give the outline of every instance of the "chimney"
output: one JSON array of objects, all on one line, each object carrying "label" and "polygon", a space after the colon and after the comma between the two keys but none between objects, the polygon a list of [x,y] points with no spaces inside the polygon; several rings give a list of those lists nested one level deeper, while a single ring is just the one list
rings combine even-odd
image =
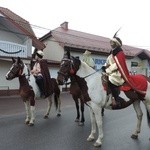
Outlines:
[{"label": "chimney", "polygon": [[64,30],[68,30],[68,22],[64,21],[66,22],[64,22],[60,25]]}]

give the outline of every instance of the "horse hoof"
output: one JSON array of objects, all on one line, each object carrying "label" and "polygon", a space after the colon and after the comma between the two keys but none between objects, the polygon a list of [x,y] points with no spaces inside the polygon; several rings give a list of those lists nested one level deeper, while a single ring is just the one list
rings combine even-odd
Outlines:
[{"label": "horse hoof", "polygon": [[48,119],[49,118],[47,114],[46,116],[45,114],[44,119]]},{"label": "horse hoof", "polygon": [[25,121],[25,124],[28,125],[29,123],[29,121]]},{"label": "horse hoof", "polygon": [[138,139],[138,135],[132,134],[131,137],[133,139]]},{"label": "horse hoof", "polygon": [[78,125],[80,126],[84,126],[84,122],[79,122]]},{"label": "horse hoof", "polygon": [[79,119],[75,119],[75,122],[79,122]]},{"label": "horse hoof", "polygon": [[57,117],[60,117],[62,115],[59,113],[58,112]]},{"label": "horse hoof", "polygon": [[90,142],[94,141],[94,138],[89,137],[88,136],[87,141]]},{"label": "horse hoof", "polygon": [[99,147],[103,144],[101,143],[95,142],[94,145],[94,147]]},{"label": "horse hoof", "polygon": [[31,126],[34,126],[34,123],[30,123],[27,125]]}]

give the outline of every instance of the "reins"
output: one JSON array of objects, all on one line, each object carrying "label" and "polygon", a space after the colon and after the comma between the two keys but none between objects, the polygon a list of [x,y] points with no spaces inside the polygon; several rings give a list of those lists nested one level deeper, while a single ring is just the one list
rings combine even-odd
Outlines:
[{"label": "reins", "polygon": [[99,69],[94,72],[82,78],[86,78],[100,71],[102,69]]},{"label": "reins", "polygon": [[[83,79],[87,78],[100,71],[102,69],[99,69],[94,72],[84,77],[83,78]],[[72,81],[68,82],[64,83],[67,85],[71,84]],[[60,72],[59,71],[59,73],[60,73]]]}]

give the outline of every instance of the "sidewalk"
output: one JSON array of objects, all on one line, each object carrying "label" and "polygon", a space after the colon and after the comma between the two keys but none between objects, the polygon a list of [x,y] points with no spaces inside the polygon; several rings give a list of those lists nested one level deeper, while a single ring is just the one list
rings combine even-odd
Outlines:
[{"label": "sidewalk", "polygon": [[[20,95],[7,95],[5,96],[0,96],[0,100],[3,99],[8,98],[6,99],[11,98],[20,98]],[[59,94],[61,95],[62,94],[68,94],[70,92],[68,91],[63,91]]]},{"label": "sidewalk", "polygon": [[20,95],[9,95],[11,96],[7,95],[5,96],[0,96],[0,100],[5,98],[9,99],[7,98],[20,98]]}]

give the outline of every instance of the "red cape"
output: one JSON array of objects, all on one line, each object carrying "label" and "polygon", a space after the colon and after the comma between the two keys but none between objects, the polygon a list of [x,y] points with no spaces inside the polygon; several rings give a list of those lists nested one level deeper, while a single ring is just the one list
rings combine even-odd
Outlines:
[{"label": "red cape", "polygon": [[128,70],[127,68],[125,56],[122,50],[120,51],[114,56],[113,57],[116,63],[121,74],[123,79],[124,79],[130,88],[131,90],[131,88],[141,94],[144,94],[145,96],[147,87],[147,82],[146,78],[142,75],[140,74],[134,75],[130,75]]}]

